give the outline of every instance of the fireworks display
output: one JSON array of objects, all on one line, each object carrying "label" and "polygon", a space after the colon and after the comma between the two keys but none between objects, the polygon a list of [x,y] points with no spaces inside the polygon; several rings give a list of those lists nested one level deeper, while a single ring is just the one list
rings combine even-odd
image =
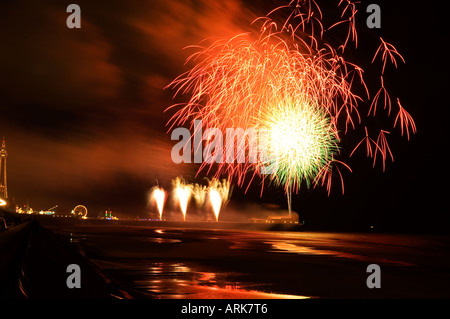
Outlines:
[{"label": "fireworks display", "polygon": [[179,206],[183,215],[183,220],[186,220],[186,216],[187,208],[192,193],[192,189],[191,185],[185,183],[182,179],[178,178],[176,178],[176,179],[172,181],[174,192],[175,197],[177,200],[179,204]]},{"label": "fireworks display", "polygon": [[216,218],[216,221],[218,221],[220,210],[222,204],[222,200],[220,195],[218,191],[215,189],[211,189],[209,192],[209,198],[211,202],[214,214]]},{"label": "fireworks display", "polygon": [[219,216],[222,206],[225,205],[229,198],[230,194],[230,184],[229,180],[222,180],[222,183],[218,180],[213,178],[209,183],[208,189],[209,199],[217,222],[219,220]]},{"label": "fireworks display", "polygon": [[208,199],[214,213],[216,221],[218,221],[221,208],[226,205],[231,194],[230,181],[225,179],[221,181],[215,178],[208,180],[208,186],[196,184],[190,184],[178,177],[172,180],[173,194],[175,202],[183,214],[183,219],[185,222],[189,203],[192,197],[194,198],[197,208],[201,209],[204,205],[207,198]]},{"label": "fireworks display", "polygon": [[319,106],[304,102],[297,104],[287,102],[281,104],[277,107],[272,108],[270,113],[263,118],[263,123],[270,135],[269,142],[270,144],[266,146],[273,154],[271,166],[272,172],[270,177],[286,187],[297,189],[304,180],[308,186],[314,179],[323,167],[333,160],[333,155],[338,153],[337,141],[337,133],[328,116]]},{"label": "fireworks display", "polygon": [[[344,191],[342,168],[351,169],[345,162],[345,156],[351,156],[362,143],[366,142],[368,157],[372,158],[374,165],[379,158],[385,170],[385,161],[394,159],[386,137],[391,129],[377,129],[378,135],[373,138],[368,135],[367,125],[362,125],[361,107],[367,107],[367,119],[378,114],[382,108],[390,117],[393,106],[383,77],[390,63],[396,68],[399,61],[406,62],[393,45],[380,38],[381,43],[373,56],[372,64],[381,59],[382,65],[378,77],[382,80],[374,95],[366,84],[364,70],[353,62],[346,59],[345,52],[357,49],[358,35],[355,19],[359,3],[350,0],[340,1],[337,9],[342,12],[340,21],[327,21],[316,1],[303,1],[297,0],[276,8],[264,17],[256,19],[252,25],[259,31],[239,34],[230,39],[221,39],[208,46],[198,46],[196,52],[187,59],[195,64],[192,69],[176,78],[169,87],[176,89],[175,95],[185,94],[189,96],[189,102],[170,106],[177,109],[168,124],[170,128],[186,125],[193,129],[193,119],[201,119],[204,128],[217,128],[223,132],[228,128],[254,129],[268,132],[260,141],[259,149],[263,148],[275,162],[272,173],[266,177],[272,182],[285,188],[290,206],[290,191],[298,192],[301,184],[326,187],[329,194],[334,176],[340,177],[342,192]],[[246,174],[261,175],[259,168],[268,164],[265,160],[249,161],[248,152],[244,163],[222,161],[214,164],[214,176],[218,178],[223,175],[235,178],[238,185],[242,185]],[[399,124],[402,136],[405,132],[408,139],[416,130],[413,117],[402,107],[397,97],[398,110],[393,128]],[[351,132],[364,128],[365,136],[349,155],[342,154],[341,140]],[[332,32],[345,29],[345,37],[336,45],[337,37]],[[208,174],[213,167],[211,163],[203,162],[198,172],[209,166]],[[324,39],[333,38],[333,44]],[[223,144],[224,154],[227,146]]]},{"label": "fireworks display", "polygon": [[196,183],[197,184],[192,185],[192,196],[193,196],[195,201],[198,208],[202,208],[203,205],[205,201],[207,191],[207,187],[203,185],[200,185]]},{"label": "fireworks display", "polygon": [[159,214],[159,219],[162,220],[162,215],[165,202],[166,198],[166,193],[163,188],[155,187],[152,192],[151,195],[151,199],[156,202],[157,207]]}]

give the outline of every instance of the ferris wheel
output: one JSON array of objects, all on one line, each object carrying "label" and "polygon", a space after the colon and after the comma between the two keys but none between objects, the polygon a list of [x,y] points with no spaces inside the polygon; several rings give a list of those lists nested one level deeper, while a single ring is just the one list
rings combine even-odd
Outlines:
[{"label": "ferris wheel", "polygon": [[74,214],[76,216],[81,216],[82,218],[86,218],[87,216],[88,211],[86,207],[82,205],[78,205],[72,210],[72,214]]}]

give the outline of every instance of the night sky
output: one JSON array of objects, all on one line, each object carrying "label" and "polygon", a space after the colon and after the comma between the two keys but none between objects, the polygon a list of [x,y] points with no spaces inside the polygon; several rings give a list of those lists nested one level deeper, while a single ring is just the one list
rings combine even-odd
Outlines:
[{"label": "night sky", "polygon": [[[175,142],[171,141],[165,125],[172,113],[163,111],[172,104],[173,91],[163,89],[177,76],[188,69],[184,60],[193,52],[183,48],[209,37],[226,37],[252,30],[251,21],[285,1],[179,1],[75,1],[81,7],[82,29],[66,28],[66,7],[74,1],[4,1],[0,5],[0,36],[2,43],[0,54],[0,69],[2,76],[0,91],[0,135],[6,136],[8,153],[8,187],[10,195],[19,205],[28,202],[36,210],[46,209],[58,204],[60,212],[69,212],[76,204],[85,204],[93,217],[108,208],[120,216],[145,216],[147,191],[158,182],[169,189],[171,179],[179,175],[194,182],[195,165],[175,165],[170,158],[170,151]],[[394,164],[388,160],[384,174],[380,162],[372,169],[372,160],[365,157],[363,148],[348,161],[354,173],[345,173],[345,196],[337,186],[329,197],[325,190],[303,190],[293,198],[293,207],[309,225],[320,227],[359,227],[368,231],[370,224],[381,230],[446,230],[450,221],[447,200],[448,180],[447,157],[448,81],[449,77],[446,20],[443,16],[444,8],[428,2],[413,6],[409,1],[376,1],[382,9],[382,29],[369,31],[365,25],[367,2],[363,1],[359,14],[360,46],[352,54],[355,61],[370,61],[380,37],[394,44],[406,60],[396,71],[388,66],[386,80],[394,101],[397,96],[416,122],[418,133],[408,142],[406,137],[401,137],[399,128],[392,129],[393,117],[376,121],[389,121],[391,148],[394,154]],[[283,190],[268,186],[260,199],[260,187],[257,180],[247,194],[235,186],[231,202],[273,203],[286,206]],[[363,136],[361,131],[357,131],[342,145],[348,153]],[[374,65],[361,65],[370,74],[373,69],[374,84],[379,78]],[[334,9],[335,5],[323,4],[324,12]],[[361,109],[367,109],[368,105],[360,104]]]}]

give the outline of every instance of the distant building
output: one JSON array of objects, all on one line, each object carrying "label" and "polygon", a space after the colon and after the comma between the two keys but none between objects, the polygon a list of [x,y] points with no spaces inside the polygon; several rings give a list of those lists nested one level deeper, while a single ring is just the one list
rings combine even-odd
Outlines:
[{"label": "distant building", "polygon": [[0,199],[7,201],[8,197],[7,182],[7,156],[8,156],[6,148],[6,142],[5,137],[3,137],[0,152]]},{"label": "distant building", "polygon": [[298,224],[299,222],[299,218],[297,214],[293,214],[290,216],[271,216],[267,217],[266,222],[267,223],[287,224],[285,223],[293,224]]},{"label": "distant building", "polygon": [[265,218],[259,218],[253,217],[249,219],[250,222],[259,223],[281,224],[299,224],[299,217],[297,213],[296,212],[292,212],[291,216],[287,215],[272,215]]}]

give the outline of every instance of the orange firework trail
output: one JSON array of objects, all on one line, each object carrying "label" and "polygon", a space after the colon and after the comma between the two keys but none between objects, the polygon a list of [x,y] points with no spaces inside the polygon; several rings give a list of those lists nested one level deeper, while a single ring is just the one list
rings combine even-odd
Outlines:
[{"label": "orange firework trail", "polygon": [[[239,34],[230,39],[222,39],[206,46],[195,46],[197,51],[188,58],[188,62],[195,63],[191,69],[177,78],[168,86],[176,90],[175,95],[185,94],[191,96],[186,103],[170,106],[177,109],[168,123],[169,127],[188,125],[192,129],[194,119],[201,119],[204,128],[216,128],[223,132],[228,128],[254,129],[269,132],[265,137],[259,136],[259,146],[269,152],[277,161],[277,169],[270,177],[270,181],[283,186],[289,198],[291,190],[298,191],[300,184],[326,186],[329,193],[333,175],[340,177],[342,192],[344,188],[341,168],[351,169],[344,161],[340,143],[350,129],[356,129],[361,123],[360,104],[367,102],[370,106],[368,113],[375,115],[378,105],[384,102],[384,108],[390,116],[391,100],[383,80],[388,61],[397,67],[397,57],[404,62],[403,58],[393,45],[380,38],[381,43],[373,57],[372,63],[380,56],[382,61],[381,78],[381,87],[371,100],[369,89],[366,85],[362,68],[344,58],[344,52],[351,42],[357,48],[358,40],[356,21],[359,1],[341,0],[338,7],[341,12],[341,20],[328,24],[317,2],[313,0],[297,0],[276,8],[263,17],[256,19],[252,25],[260,25],[259,34],[249,33]],[[264,160],[250,161],[246,151],[246,160],[242,163],[221,161],[214,164],[203,162],[199,170],[216,168],[215,177],[226,175],[236,179],[238,185],[242,185],[247,174],[252,174],[251,180],[260,173],[260,168],[268,164]],[[349,156],[365,141],[368,155],[375,163],[377,156],[381,158],[384,170],[386,160],[393,157],[386,138],[388,130],[380,130],[377,139],[370,138],[365,126],[366,135]],[[416,132],[414,121],[398,101],[399,111],[394,123],[400,125],[402,135]],[[347,25],[346,38],[337,46],[324,41],[324,35]],[[357,91],[365,92],[365,96],[357,95]],[[277,19],[278,14],[288,18]],[[225,155],[227,145],[221,149]]]}]

